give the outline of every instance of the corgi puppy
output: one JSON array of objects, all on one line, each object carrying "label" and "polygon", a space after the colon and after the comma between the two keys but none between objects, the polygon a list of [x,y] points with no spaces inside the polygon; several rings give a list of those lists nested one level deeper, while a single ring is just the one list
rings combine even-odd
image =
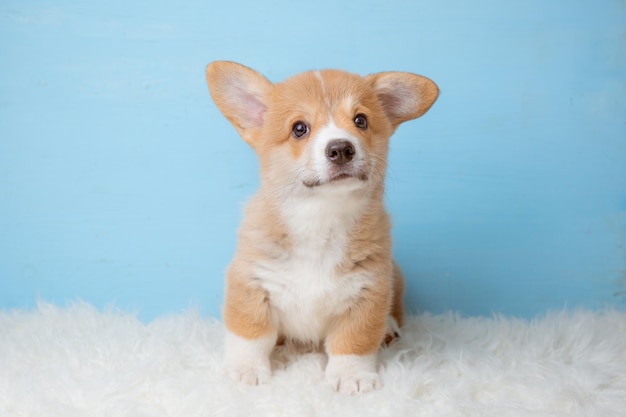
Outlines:
[{"label": "corgi puppy", "polygon": [[239,232],[237,250],[227,271],[223,319],[226,327],[224,368],[232,378],[250,384],[266,383],[271,376],[270,355],[278,340],[288,339],[308,343],[323,343],[328,356],[325,378],[337,391],[351,393],[371,391],[381,385],[377,371],[377,352],[381,343],[397,335],[403,320],[403,280],[400,270],[393,260],[389,218],[383,203],[383,194],[389,139],[400,123],[420,117],[431,107],[438,95],[438,86],[428,78],[406,72],[384,72],[363,77],[342,71],[330,70],[305,72],[275,85],[254,70],[233,62],[217,61],[206,66],[206,77],[212,98],[222,113],[259,156],[260,188],[247,205]]}]

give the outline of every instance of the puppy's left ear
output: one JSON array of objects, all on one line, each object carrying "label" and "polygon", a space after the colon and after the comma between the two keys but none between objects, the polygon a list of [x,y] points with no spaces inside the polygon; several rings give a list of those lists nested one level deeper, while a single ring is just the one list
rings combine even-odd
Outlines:
[{"label": "puppy's left ear", "polygon": [[427,78],[416,74],[404,72],[381,72],[383,73],[373,74],[367,77],[373,79],[374,89],[385,112],[392,124],[394,128],[403,122],[420,117],[431,107],[438,97],[439,90],[436,84],[431,80]]}]

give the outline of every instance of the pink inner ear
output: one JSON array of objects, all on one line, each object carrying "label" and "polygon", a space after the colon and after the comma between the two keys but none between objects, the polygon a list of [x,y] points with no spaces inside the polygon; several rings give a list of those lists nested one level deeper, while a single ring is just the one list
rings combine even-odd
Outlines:
[{"label": "pink inner ear", "polygon": [[251,123],[253,123],[255,127],[262,127],[264,120],[264,115],[267,108],[264,104],[255,98],[250,95],[248,106],[250,106],[250,119]]},{"label": "pink inner ear", "polygon": [[232,97],[234,101],[233,105],[240,110],[238,110],[242,127],[247,128],[257,128],[262,127],[264,120],[264,115],[267,108],[263,102],[251,92],[246,90],[240,86],[233,86],[233,93]]},{"label": "pink inner ear", "polygon": [[417,99],[412,91],[410,91],[403,85],[398,83],[390,86],[383,92],[379,92],[379,99],[389,117],[394,118],[402,118],[406,115],[412,113],[415,106],[417,106]]}]

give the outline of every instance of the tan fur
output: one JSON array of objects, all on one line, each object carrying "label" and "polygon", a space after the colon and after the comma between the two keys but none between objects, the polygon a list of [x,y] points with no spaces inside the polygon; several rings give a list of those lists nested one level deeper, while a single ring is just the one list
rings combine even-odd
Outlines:
[{"label": "tan fur", "polygon": [[236,334],[249,339],[256,338],[269,333],[275,328],[270,316],[269,295],[254,279],[250,272],[254,265],[256,260],[266,257],[280,257],[285,253],[289,242],[286,232],[277,220],[277,216],[272,214],[272,207],[273,203],[262,195],[258,195],[248,205],[239,233],[239,242],[237,252],[227,272],[225,303],[223,313],[225,325]]},{"label": "tan fur", "polygon": [[403,306],[404,284],[404,280],[402,272],[398,265],[394,261],[393,268],[393,279],[394,291],[392,303],[391,312],[392,317],[396,320],[398,326],[402,327],[404,323],[404,310]]},{"label": "tan fur", "polygon": [[[302,236],[291,233],[284,211],[284,205],[294,191],[294,161],[302,160],[309,145],[308,138],[313,137],[331,121],[339,128],[358,138],[363,150],[373,162],[371,172],[367,171],[367,188],[353,193],[355,198],[366,202],[350,221],[343,259],[334,267],[337,278],[356,276],[369,277],[357,295],[346,300],[326,326],[325,341],[328,352],[337,355],[349,354],[364,355],[375,353],[384,338],[389,314],[401,325],[403,321],[402,299],[404,284],[401,271],[392,258],[389,219],[383,204],[383,191],[389,138],[400,123],[421,116],[434,102],[438,93],[437,86],[427,78],[407,73],[380,73],[364,77],[340,71],[306,72],[281,83],[273,84],[253,70],[232,62],[214,62],[207,67],[207,79],[213,99],[222,112],[257,153],[260,161],[261,187],[247,206],[239,232],[238,249],[227,272],[224,314],[225,325],[232,332],[249,340],[273,333],[290,338],[280,326],[279,319],[272,314],[273,297],[254,273],[267,262],[286,260],[295,246],[301,243]],[[306,137],[295,140],[290,132],[294,124],[302,119],[310,124],[310,130]],[[369,129],[362,130],[354,125],[355,114],[367,114]]]}]

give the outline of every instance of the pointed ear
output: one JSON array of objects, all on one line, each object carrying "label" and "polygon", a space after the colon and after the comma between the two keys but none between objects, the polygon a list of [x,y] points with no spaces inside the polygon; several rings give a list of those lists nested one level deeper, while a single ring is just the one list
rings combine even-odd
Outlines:
[{"label": "pointed ear", "polygon": [[267,106],[268,94],[272,85],[267,79],[257,72],[247,67],[233,62],[221,61],[216,61],[209,64],[206,68],[206,77],[211,95],[215,103],[225,117],[232,123],[244,140],[251,145],[258,132],[263,126]]},{"label": "pointed ear", "polygon": [[422,76],[405,72],[384,72],[367,76],[373,78],[374,86],[375,91],[386,113],[394,128],[403,122],[420,117],[429,109],[438,97],[439,90],[436,84],[431,80]]}]

